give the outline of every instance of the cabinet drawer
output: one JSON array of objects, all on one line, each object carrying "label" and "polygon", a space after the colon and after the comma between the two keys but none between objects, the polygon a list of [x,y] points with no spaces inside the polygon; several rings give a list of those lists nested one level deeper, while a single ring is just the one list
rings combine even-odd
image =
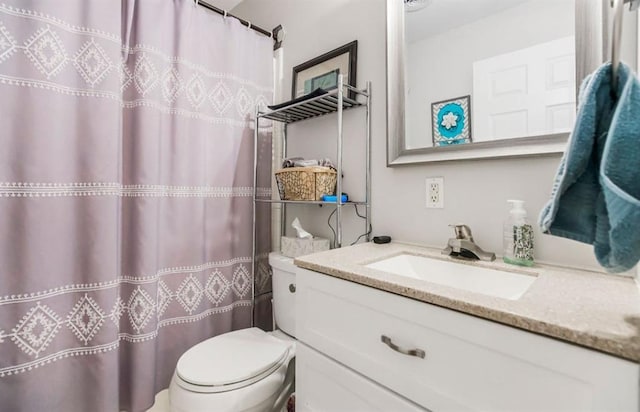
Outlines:
[{"label": "cabinet drawer", "polygon": [[[299,268],[297,278],[297,331],[299,340],[358,372],[426,408],[436,411],[580,411],[638,411],[638,364],[485,320]],[[424,351],[426,357],[409,356],[392,349],[389,345],[396,345],[401,349],[415,349]],[[382,342],[382,335],[390,338],[389,344]]]},{"label": "cabinet drawer", "polygon": [[321,354],[303,344],[298,344],[296,348],[296,407],[297,411],[339,412],[425,412],[425,410],[408,401]]}]

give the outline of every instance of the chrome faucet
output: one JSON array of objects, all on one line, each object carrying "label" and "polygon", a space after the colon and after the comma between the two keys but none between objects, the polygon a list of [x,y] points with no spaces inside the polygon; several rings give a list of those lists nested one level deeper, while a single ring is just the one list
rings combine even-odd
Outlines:
[{"label": "chrome faucet", "polygon": [[471,230],[468,225],[461,224],[449,226],[454,228],[456,237],[448,240],[447,246],[443,249],[441,253],[447,255],[457,258],[476,260],[494,261],[496,257],[495,253],[483,251],[474,241]]}]

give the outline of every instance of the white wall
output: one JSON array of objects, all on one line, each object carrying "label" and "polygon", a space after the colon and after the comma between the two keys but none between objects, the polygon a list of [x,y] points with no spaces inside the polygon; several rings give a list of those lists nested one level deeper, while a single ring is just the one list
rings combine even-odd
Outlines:
[{"label": "white wall", "polygon": [[[408,102],[407,117],[407,145],[411,148],[432,146],[431,115],[431,103],[460,96],[473,95],[473,62],[529,47],[561,38],[574,35],[575,13],[575,0],[532,0],[527,2],[451,30],[410,43],[407,47]],[[454,19],[455,15],[441,16],[446,19]],[[429,13],[427,8],[419,13]]]},{"label": "white wall", "polygon": [[[525,200],[531,216],[534,220],[548,198],[559,157],[526,158],[453,162],[386,168],[386,131],[385,0],[245,0],[232,12],[267,29],[282,23],[287,32],[284,55],[284,84],[290,89],[292,67],[355,39],[359,40],[357,77],[360,87],[366,79],[373,82],[372,126],[373,138],[373,218],[374,234],[389,234],[395,239],[439,247],[444,246],[453,233],[447,224],[464,222],[473,229],[476,242],[485,249],[502,253],[502,222],[508,211],[506,199],[517,198]],[[314,157],[335,156],[333,142],[336,125],[335,116],[326,116],[290,126],[290,154]],[[345,191],[353,196],[362,195],[362,148],[364,112],[359,109],[345,113]],[[537,233],[536,254],[538,260],[579,267],[598,268],[590,246]],[[329,236],[326,219],[330,208],[302,207],[290,209],[289,219],[295,213],[314,234]],[[425,177],[442,175],[445,180],[445,209],[425,209]],[[364,229],[360,221],[350,217],[347,227],[345,243],[354,240]],[[353,213],[347,209],[347,216]]]}]

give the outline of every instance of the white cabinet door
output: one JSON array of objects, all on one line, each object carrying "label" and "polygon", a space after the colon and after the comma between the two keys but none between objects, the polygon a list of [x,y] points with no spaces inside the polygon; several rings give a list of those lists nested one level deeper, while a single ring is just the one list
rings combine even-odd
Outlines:
[{"label": "white cabinet door", "polygon": [[304,412],[424,412],[427,411],[419,407],[371,381],[303,344],[298,343],[296,349],[296,410]]},{"label": "white cabinet door", "polygon": [[509,138],[551,134],[571,131],[575,118],[575,38],[571,36],[475,62],[473,68],[472,120],[473,134],[472,138],[475,142]]}]

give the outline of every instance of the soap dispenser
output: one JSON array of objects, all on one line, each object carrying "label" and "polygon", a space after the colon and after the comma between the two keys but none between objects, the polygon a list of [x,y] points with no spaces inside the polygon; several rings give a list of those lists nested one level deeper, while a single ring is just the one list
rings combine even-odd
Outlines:
[{"label": "soap dispenser", "polygon": [[512,206],[507,220],[504,225],[503,239],[504,241],[504,254],[503,259],[506,263],[524,266],[532,266],[534,262],[534,254],[533,229],[527,220],[527,213],[524,207],[524,201],[520,200],[507,200]]}]

